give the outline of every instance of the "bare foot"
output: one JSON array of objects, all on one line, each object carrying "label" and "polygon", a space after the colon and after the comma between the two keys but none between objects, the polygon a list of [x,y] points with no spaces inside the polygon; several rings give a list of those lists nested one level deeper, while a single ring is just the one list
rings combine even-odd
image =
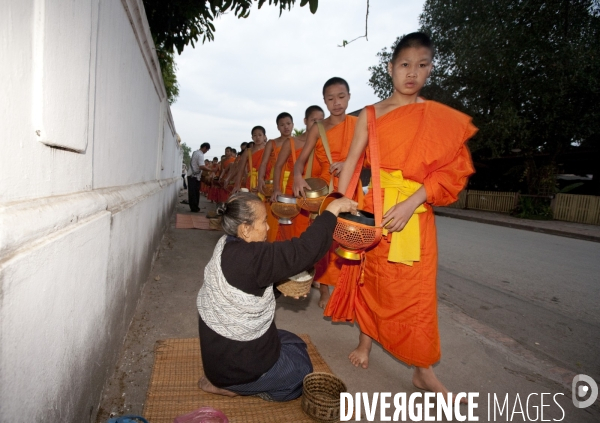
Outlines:
[{"label": "bare foot", "polygon": [[[432,367],[427,368],[419,367],[415,367],[412,381],[414,386],[420,389],[437,393],[442,393],[446,398],[448,391],[445,386],[441,383],[435,374]],[[466,404],[468,403],[467,399],[463,397],[460,402],[462,404]]]},{"label": "bare foot", "polygon": [[320,283],[317,281],[313,281],[312,283],[312,287],[316,288],[320,288]]},{"label": "bare foot", "polygon": [[329,286],[324,284],[320,284],[319,290],[321,295],[318,303],[319,307],[323,309],[326,307],[330,297]]},{"label": "bare foot", "polygon": [[367,369],[369,362],[369,356],[371,349],[372,343],[372,339],[361,331],[359,337],[359,343],[356,349],[351,352],[349,356],[349,359],[354,366],[357,367],[360,365],[363,369]]},{"label": "bare foot", "polygon": [[227,390],[215,387],[204,375],[198,382],[198,387],[204,391],[210,393],[227,396],[231,397],[238,396],[238,394]]}]

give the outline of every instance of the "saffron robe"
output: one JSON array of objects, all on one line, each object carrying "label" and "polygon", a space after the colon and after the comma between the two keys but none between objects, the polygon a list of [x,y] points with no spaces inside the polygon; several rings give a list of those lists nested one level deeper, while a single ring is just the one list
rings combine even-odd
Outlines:
[{"label": "saffron robe", "polygon": [[[280,225],[277,240],[288,240],[294,237],[298,237],[307,229],[310,224],[310,213],[302,209],[299,215],[292,219],[292,225]],[[294,154],[290,153],[284,168],[284,170],[289,172],[289,177],[284,191],[286,195],[293,195],[293,189],[294,179],[293,175],[295,162],[297,158],[302,152],[302,148],[295,149],[295,144],[292,137],[291,142],[291,151],[294,150]],[[320,174],[320,166],[315,158],[313,158],[313,174]],[[306,171],[308,166],[308,162],[304,167],[303,176],[305,178],[311,177],[311,175],[306,175]]]},{"label": "saffron robe", "polygon": [[[227,187],[220,187],[219,189],[218,198],[218,202],[226,202],[228,198],[229,194],[229,193],[225,188]],[[231,157],[227,159],[222,163],[222,168],[226,170],[227,169],[232,165],[235,160],[235,158]]]},{"label": "saffron robe", "polygon": [[[267,235],[267,240],[270,242],[276,241],[278,237],[279,227],[278,217],[274,215],[271,211],[271,204],[268,198],[265,202],[265,205],[267,209],[267,220],[269,227]],[[265,180],[272,179],[272,171],[274,167],[281,148],[277,146],[274,141],[273,144],[270,155],[267,165],[265,173]]]},{"label": "saffron robe", "polygon": [[207,197],[210,201],[219,202],[219,191],[220,187],[217,185],[217,181],[213,179],[218,176],[220,172],[220,165],[218,164],[211,167],[213,169],[209,175],[210,181],[210,186]]},{"label": "saffron robe", "polygon": [[[344,161],[347,157],[354,133],[357,117],[346,114],[345,120],[327,131],[326,133],[332,159],[334,163]],[[327,255],[315,265],[316,272],[315,279],[321,283],[328,285],[336,285],[342,265],[345,261],[334,252],[338,245],[335,241]],[[333,180],[334,190],[337,190],[338,177],[334,177],[329,173],[330,164],[327,157],[321,138],[319,137],[315,145],[315,159],[319,162],[320,168],[320,173],[313,172],[313,174],[329,183],[332,176]]]},{"label": "saffron robe", "polygon": [[[474,171],[469,151],[465,143],[476,131],[469,117],[437,102],[428,101],[400,107],[376,119],[376,131],[379,142],[381,170],[389,173],[401,169],[405,178],[423,184],[427,192],[426,211],[418,214],[420,235],[420,259],[411,266],[388,261],[391,237],[391,232],[365,254],[364,275],[361,285],[359,266],[345,266],[343,272],[349,271],[353,279],[346,284],[344,274],[334,295],[326,308],[325,315],[331,316],[334,321],[352,321],[356,318],[362,331],[378,342],[398,359],[409,365],[427,367],[439,361],[441,354],[438,326],[436,282],[437,270],[437,242],[435,221],[432,206],[442,206],[450,204],[457,200],[459,192],[465,187],[468,178]],[[380,195],[383,203],[383,191],[375,194],[371,188],[365,198],[365,210],[373,212],[373,195]]]}]

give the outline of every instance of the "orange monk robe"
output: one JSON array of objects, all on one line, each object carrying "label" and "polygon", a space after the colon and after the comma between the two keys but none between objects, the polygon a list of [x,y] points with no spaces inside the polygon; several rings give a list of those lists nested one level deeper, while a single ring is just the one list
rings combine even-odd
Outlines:
[{"label": "orange monk robe", "polygon": [[[277,238],[279,240],[288,240],[294,237],[298,237],[307,229],[310,224],[310,213],[302,209],[299,215],[292,219],[292,225],[279,225],[279,232]],[[294,178],[293,174],[295,162],[294,157],[291,152],[285,165],[284,170],[290,172],[285,190],[286,195],[293,195],[293,190]],[[320,166],[315,156],[313,159],[313,174],[318,175],[320,174]],[[295,150],[296,160],[302,152],[302,148],[301,148]],[[305,166],[303,173],[303,177],[306,178],[311,177],[311,175],[306,175],[307,163]]]},{"label": "orange monk robe", "polygon": [[[278,217],[274,215],[271,211],[271,204],[268,198],[265,204],[267,211],[267,220],[269,227],[267,235],[267,240],[270,242],[276,241],[278,236],[279,226]],[[281,148],[276,146],[274,141],[273,144],[270,155],[267,165],[264,178],[267,180],[273,179],[272,171],[274,167]]]},{"label": "orange monk robe", "polygon": [[214,179],[215,175],[218,175],[220,170],[220,166],[218,164],[211,169],[213,169],[210,174],[210,181],[211,185],[209,189],[207,198],[211,201],[219,202],[219,187]]},{"label": "orange monk robe", "polygon": [[[252,156],[252,168],[247,170],[248,175],[246,178],[245,186],[249,189],[254,189],[258,186],[251,186],[252,180],[257,181],[258,170],[260,166],[265,149],[264,148],[257,151],[251,152]],[[252,174],[255,174],[254,178],[252,178]]]},{"label": "orange monk robe", "polygon": [[[427,193],[426,212],[418,214],[421,252],[420,261],[415,261],[412,266],[388,261],[391,234],[383,238],[377,246],[366,252],[363,284],[356,284],[357,277],[346,287],[342,278],[334,295],[347,291],[348,296],[354,295],[354,314],[363,332],[378,342],[398,359],[409,365],[427,367],[439,361],[441,355],[437,313],[436,277],[437,273],[437,251],[436,228],[432,206],[442,206],[450,204],[457,200],[459,192],[465,187],[468,176],[474,172],[470,155],[465,143],[476,131],[469,117],[444,105],[431,101],[402,106],[376,119],[376,129],[379,141],[381,170],[389,172],[401,170],[405,178],[423,184]],[[329,303],[325,313],[335,320],[353,320],[349,310],[336,310],[337,299]],[[365,199],[365,210],[373,212],[373,193],[371,188]]]},{"label": "orange monk robe", "polygon": [[[226,202],[229,195],[229,193],[225,188],[227,187],[220,187],[219,190],[218,197],[218,201],[221,202]],[[235,160],[234,156],[227,159],[222,163],[222,168],[227,171],[228,168],[232,165]]]},{"label": "orange monk robe", "polygon": [[[346,114],[346,119],[341,123],[326,131],[326,133],[333,163],[338,162],[345,161],[349,150],[354,133],[357,117]],[[334,253],[338,245],[334,242],[328,254],[315,266],[316,270],[315,280],[328,285],[336,285],[341,267],[344,260]],[[313,174],[329,183],[332,176],[329,172],[330,164],[320,137],[315,144],[315,159],[320,163],[320,173],[313,172]],[[361,202],[362,198],[362,191],[355,196],[355,200],[359,200],[359,209],[362,208]],[[338,181],[338,177],[333,177],[334,190],[337,190]]]}]

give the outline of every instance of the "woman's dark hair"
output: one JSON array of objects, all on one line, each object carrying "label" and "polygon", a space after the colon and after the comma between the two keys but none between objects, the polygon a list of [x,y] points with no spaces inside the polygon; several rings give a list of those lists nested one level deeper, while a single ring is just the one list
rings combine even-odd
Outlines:
[{"label": "woman's dark hair", "polygon": [[253,127],[251,131],[251,136],[255,130],[260,130],[262,131],[264,135],[266,135],[266,131],[264,127],[260,126],[257,126]]},{"label": "woman's dark hair", "polygon": [[348,85],[347,81],[340,77],[333,77],[326,81],[326,82],[323,87],[323,95],[325,95],[325,93],[326,89],[330,86],[339,84],[344,85],[347,89],[348,93],[350,92],[349,83]]},{"label": "woman's dark hair", "polygon": [[279,114],[276,119],[276,124],[278,125],[280,120],[286,118],[290,118],[293,124],[293,118],[290,113],[284,112],[283,112]]},{"label": "woman's dark hair", "polygon": [[311,116],[310,115],[317,111],[319,111],[323,113],[324,115],[324,112],[322,108],[320,106],[316,105],[311,105],[313,106],[308,107],[305,112],[305,119],[307,119]]},{"label": "woman's dark hair", "polygon": [[255,208],[260,204],[262,205],[262,200],[255,194],[247,192],[238,192],[229,197],[226,203],[219,203],[216,208],[217,214],[222,216],[222,228],[227,235],[238,236],[238,227],[242,224],[253,225],[256,218]]},{"label": "woman's dark hair", "polygon": [[424,47],[430,50],[433,59],[434,53],[434,47],[433,43],[428,35],[422,32],[415,32],[406,35],[400,40],[394,49],[391,60],[391,62],[394,62],[399,54],[403,49],[410,48],[419,48]]}]

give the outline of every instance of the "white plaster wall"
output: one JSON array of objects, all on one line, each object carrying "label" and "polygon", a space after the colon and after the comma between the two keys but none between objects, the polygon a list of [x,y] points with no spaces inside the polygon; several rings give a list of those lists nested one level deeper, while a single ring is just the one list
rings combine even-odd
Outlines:
[{"label": "white plaster wall", "polygon": [[182,159],[141,0],[32,0],[0,2],[0,76],[0,142],[0,421],[65,422],[94,422],[103,385],[114,365],[161,238],[172,214],[181,182],[180,172]]}]

